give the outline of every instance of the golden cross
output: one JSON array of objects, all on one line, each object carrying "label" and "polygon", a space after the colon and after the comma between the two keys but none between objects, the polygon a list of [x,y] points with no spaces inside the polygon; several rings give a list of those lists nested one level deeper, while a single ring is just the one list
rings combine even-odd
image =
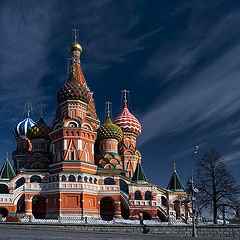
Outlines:
[{"label": "golden cross", "polygon": [[45,104],[41,104],[43,103],[39,104],[40,106],[40,115],[42,119],[43,117],[43,109],[45,106]]},{"label": "golden cross", "polygon": [[31,102],[30,104],[29,102],[25,104],[25,107],[27,112],[27,116],[29,116],[31,111]]},{"label": "golden cross", "polygon": [[71,30],[74,32],[74,41],[76,44],[77,40],[77,34],[78,30],[76,29]]},{"label": "golden cross", "polygon": [[125,89],[125,90],[120,91],[124,94],[124,103],[126,106],[127,102],[127,93],[129,93],[129,91]]},{"label": "golden cross", "polygon": [[107,117],[110,118],[110,107],[112,103],[108,101],[109,102],[104,103],[107,105]]}]

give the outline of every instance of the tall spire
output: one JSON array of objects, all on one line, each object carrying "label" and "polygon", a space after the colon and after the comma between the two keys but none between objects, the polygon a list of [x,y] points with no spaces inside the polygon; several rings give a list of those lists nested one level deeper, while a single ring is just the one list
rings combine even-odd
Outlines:
[{"label": "tall spire", "polygon": [[5,162],[1,170],[0,175],[0,179],[3,180],[10,180],[16,176],[16,175],[9,161],[8,157],[8,153],[6,153],[6,157]]}]

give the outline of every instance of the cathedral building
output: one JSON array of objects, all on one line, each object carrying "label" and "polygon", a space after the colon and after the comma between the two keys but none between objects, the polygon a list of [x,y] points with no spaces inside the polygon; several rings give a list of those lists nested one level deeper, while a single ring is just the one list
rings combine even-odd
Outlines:
[{"label": "cathedral building", "polygon": [[75,42],[70,46],[69,51],[72,58],[72,66],[66,82],[59,90],[57,94],[57,100],[58,104],[52,126],[48,126],[45,122],[42,114],[37,122],[32,120],[28,110],[26,118],[18,123],[13,130],[17,145],[16,150],[12,152],[13,169],[7,156],[0,173],[0,213],[4,216],[11,213],[23,216],[31,216],[35,218],[45,218],[80,219],[84,218],[110,220],[114,218],[133,219],[138,219],[140,212],[145,219],[158,219],[162,221],[186,221],[191,215],[191,206],[186,193],[175,168],[167,188],[162,188],[156,185],[149,183],[142,167],[142,156],[137,147],[137,139],[142,132],[141,125],[128,109],[127,100],[125,96],[123,111],[115,119],[111,120],[109,108],[105,122],[101,125],[96,113],[93,93],[89,88],[82,72],[80,62],[80,55],[83,48],[77,43],[75,37]]}]

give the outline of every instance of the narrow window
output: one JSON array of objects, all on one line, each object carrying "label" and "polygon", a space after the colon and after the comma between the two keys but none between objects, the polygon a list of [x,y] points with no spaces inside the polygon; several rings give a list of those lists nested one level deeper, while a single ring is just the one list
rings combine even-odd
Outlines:
[{"label": "narrow window", "polygon": [[71,151],[70,154],[70,160],[75,160],[75,156],[74,151]]},{"label": "narrow window", "polygon": [[74,110],[72,110],[71,115],[72,118],[74,118]]}]

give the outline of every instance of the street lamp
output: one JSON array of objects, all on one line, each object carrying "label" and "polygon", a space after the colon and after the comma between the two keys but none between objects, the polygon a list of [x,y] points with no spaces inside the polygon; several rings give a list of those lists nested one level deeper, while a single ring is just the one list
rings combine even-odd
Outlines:
[{"label": "street lamp", "polygon": [[196,225],[195,212],[195,204],[194,204],[196,200],[196,198],[194,194],[196,192],[198,192],[198,190],[194,188],[193,173],[193,160],[196,155],[198,150],[198,146],[196,146],[194,150],[194,152],[192,156],[191,163],[191,169],[192,173],[191,180],[191,193],[192,197],[191,195],[192,205],[192,228],[193,226],[192,233],[192,237],[197,237]]}]

